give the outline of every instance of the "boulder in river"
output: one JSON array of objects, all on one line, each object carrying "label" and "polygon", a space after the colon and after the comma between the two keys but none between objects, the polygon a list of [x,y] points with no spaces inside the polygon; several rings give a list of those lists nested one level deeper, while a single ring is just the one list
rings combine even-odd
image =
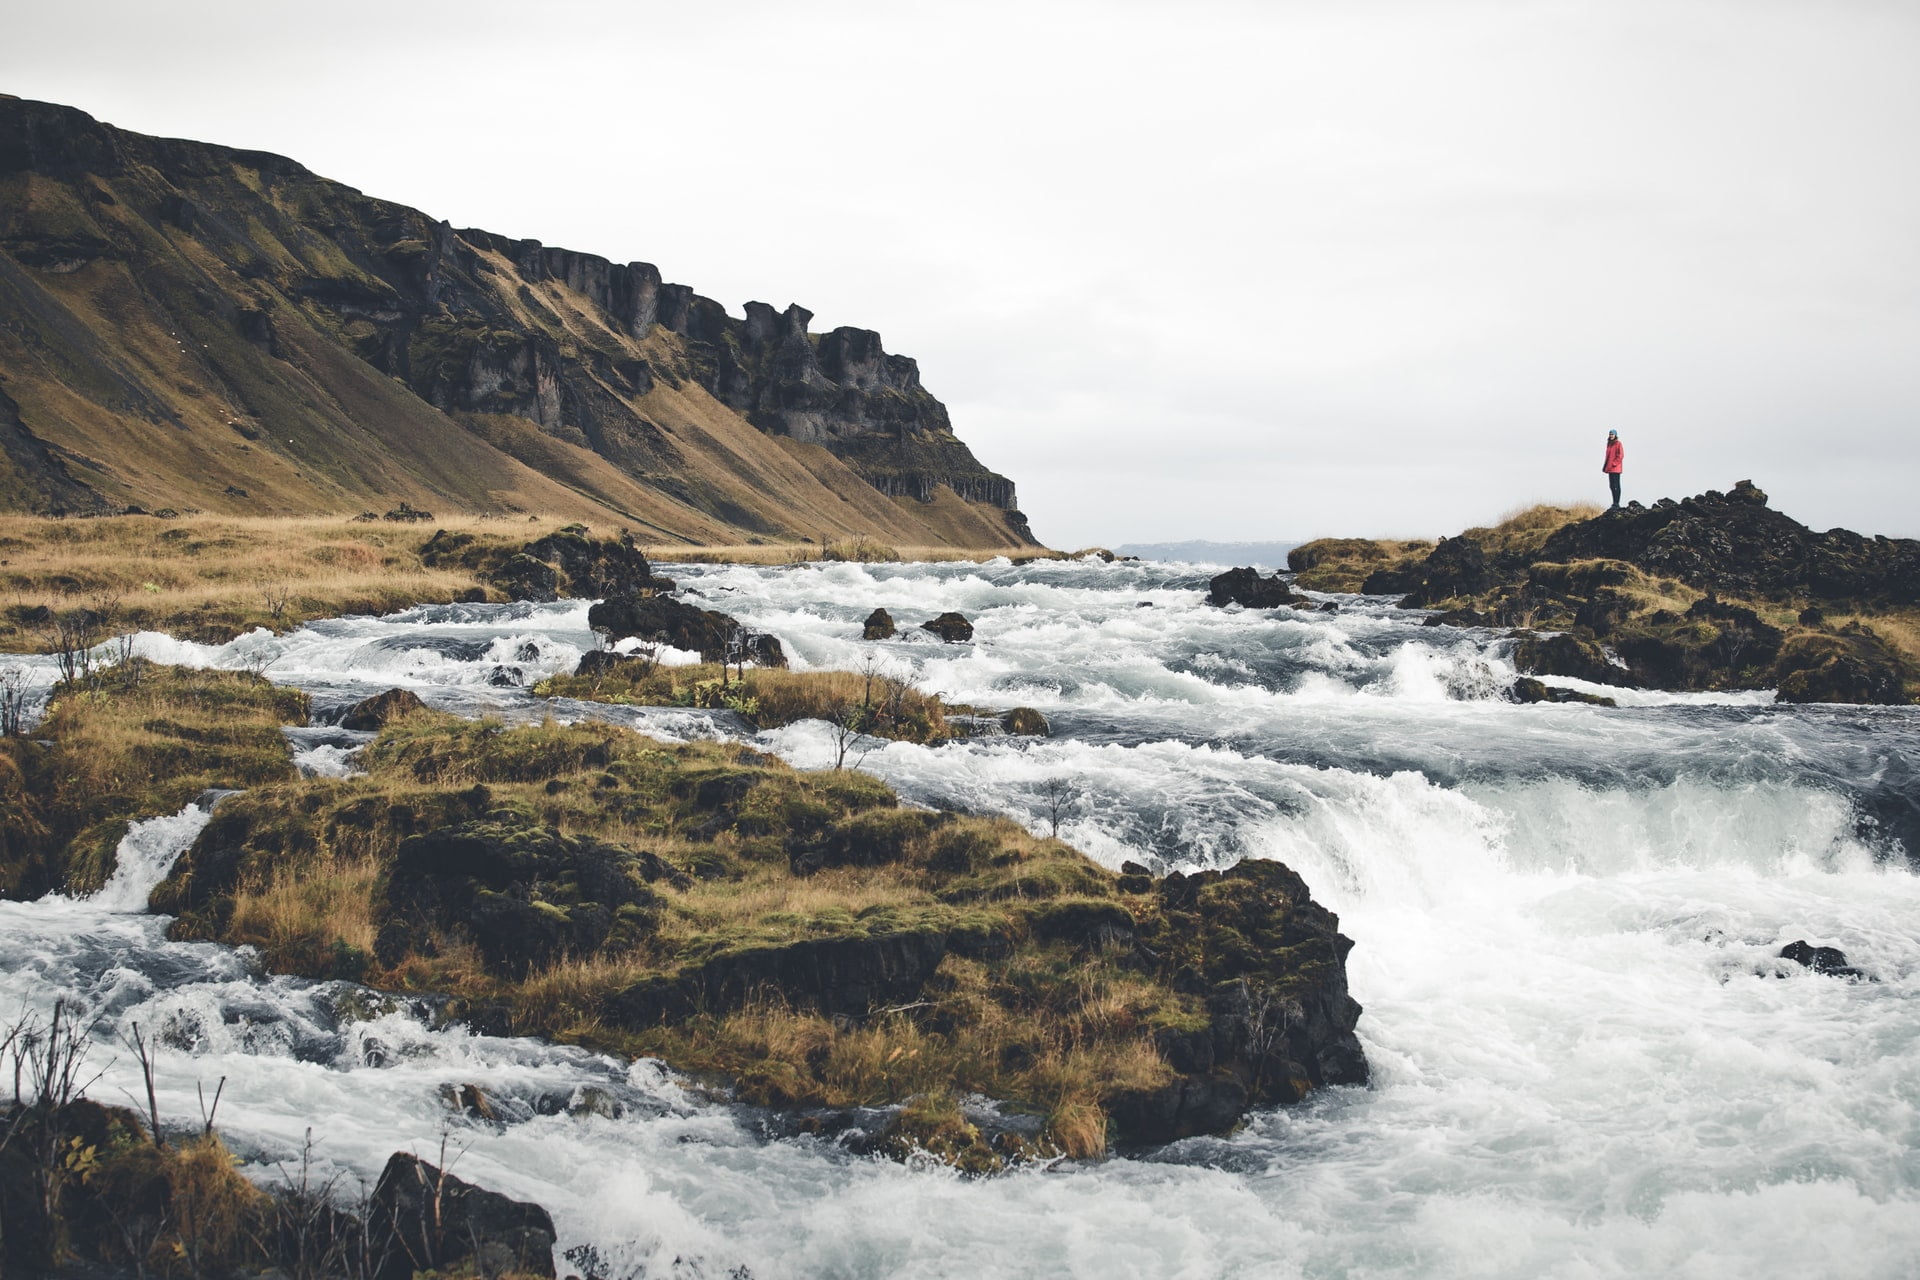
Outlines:
[{"label": "boulder in river", "polygon": [[706,662],[730,661],[741,655],[731,644],[743,645],[745,658],[767,667],[783,667],[788,664],[778,638],[764,633],[746,632],[733,617],[721,612],[705,610],[675,598],[656,594],[609,598],[593,605],[588,612],[588,626],[614,640],[632,637],[699,653]]},{"label": "boulder in river", "polygon": [[1208,602],[1219,607],[1238,603],[1247,608],[1311,607],[1311,601],[1293,592],[1279,574],[1263,579],[1255,568],[1249,566],[1229,570],[1212,578],[1209,584]]},{"label": "boulder in river", "polygon": [[1000,716],[1001,725],[1008,734],[1018,736],[1034,736],[1045,737],[1050,735],[1050,726],[1044,714],[1033,708],[1023,706],[1010,709]]},{"label": "boulder in river", "polygon": [[396,687],[362,700],[351,707],[339,723],[341,728],[359,731],[377,731],[426,707],[421,699],[410,691]]},{"label": "boulder in river", "polygon": [[392,1241],[376,1280],[410,1280],[415,1273],[554,1276],[552,1252],[557,1233],[545,1208],[478,1187],[404,1152],[396,1152],[386,1164],[369,1202],[369,1238]]},{"label": "boulder in river", "polygon": [[1791,960],[1819,974],[1852,979],[1866,976],[1861,970],[1850,965],[1844,952],[1834,947],[1812,945],[1808,941],[1801,939],[1788,944],[1778,953],[1781,958]]},{"label": "boulder in river", "polygon": [[1511,693],[1514,701],[1525,704],[1540,703],[1571,703],[1613,707],[1618,705],[1613,698],[1547,685],[1542,681],[1529,677],[1520,677],[1515,681]]},{"label": "boulder in river", "polygon": [[944,642],[953,643],[970,641],[973,636],[973,626],[961,613],[949,611],[921,624],[921,628],[939,636]]},{"label": "boulder in river", "polygon": [[863,640],[883,640],[893,638],[897,632],[893,618],[885,608],[876,608],[864,621]]}]

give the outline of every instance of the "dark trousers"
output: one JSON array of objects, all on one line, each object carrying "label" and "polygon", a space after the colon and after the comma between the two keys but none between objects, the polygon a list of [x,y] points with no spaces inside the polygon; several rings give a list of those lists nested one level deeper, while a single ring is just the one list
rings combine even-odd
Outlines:
[{"label": "dark trousers", "polygon": [[1617,472],[1610,472],[1608,477],[1612,498],[1612,506],[1617,509],[1620,505],[1621,491],[1621,475]]}]

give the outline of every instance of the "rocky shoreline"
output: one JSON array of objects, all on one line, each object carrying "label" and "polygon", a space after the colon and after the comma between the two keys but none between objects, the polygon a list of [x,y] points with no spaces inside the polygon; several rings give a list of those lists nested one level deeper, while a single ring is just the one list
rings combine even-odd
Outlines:
[{"label": "rocky shoreline", "polygon": [[[1515,635],[1514,663],[1526,676],[1568,677],[1608,686],[1680,691],[1775,688],[1780,701],[1908,705],[1920,689],[1920,655],[1898,644],[1920,602],[1920,540],[1867,537],[1841,528],[1817,533],[1769,507],[1766,493],[1743,480],[1728,491],[1628,507],[1585,520],[1539,508],[1505,524],[1426,544],[1339,539],[1306,543],[1289,553],[1292,585],[1243,569],[1214,579],[1215,601],[1255,607],[1302,606],[1287,596],[1296,588],[1355,587],[1365,594],[1397,596],[1404,608],[1431,610],[1428,624],[1504,629]],[[1515,690],[1519,701],[1567,700],[1533,680]]]}]

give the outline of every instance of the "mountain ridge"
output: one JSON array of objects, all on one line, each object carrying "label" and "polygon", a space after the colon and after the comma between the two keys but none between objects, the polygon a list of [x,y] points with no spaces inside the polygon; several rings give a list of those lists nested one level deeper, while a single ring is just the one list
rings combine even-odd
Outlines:
[{"label": "mountain ridge", "polygon": [[252,515],[344,511],[399,502],[471,513],[550,512],[633,523],[650,538],[706,544],[866,535],[912,546],[1035,546],[1011,480],[979,464],[908,357],[886,352],[877,332],[846,327],[814,334],[805,308],[748,302],[740,318],[652,267],[465,228],[325,179],[285,156],[125,132],[58,104],[0,98],[0,509],[75,513],[170,507]]}]

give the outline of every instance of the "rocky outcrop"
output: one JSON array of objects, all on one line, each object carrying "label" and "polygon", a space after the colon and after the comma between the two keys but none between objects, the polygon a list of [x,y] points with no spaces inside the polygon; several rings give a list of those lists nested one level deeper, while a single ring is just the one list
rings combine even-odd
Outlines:
[{"label": "rocky outcrop", "polygon": [[[546,603],[562,598],[593,599],[673,591],[676,583],[658,576],[627,531],[617,540],[592,538],[586,525],[574,524],[531,542],[487,576],[513,600]],[[439,558],[457,554],[471,536],[438,531],[422,550],[423,560],[432,565]]]},{"label": "rocky outcrop", "polygon": [[[1367,1083],[1370,1071],[1354,1030],[1362,1008],[1348,993],[1343,960],[1354,943],[1338,932],[1338,917],[1313,901],[1303,881],[1280,862],[1248,859],[1228,870],[1169,875],[1144,891],[1152,909],[1138,913],[1137,942],[1183,988],[1205,996],[1209,1023],[1198,1030],[1161,1030],[1155,1040],[1177,1077],[1162,1088],[1117,1097],[1109,1108],[1124,1143],[1155,1143],[1231,1129],[1249,1107],[1297,1101],[1317,1086]],[[1130,863],[1123,886],[1141,890],[1146,870]]]},{"label": "rocky outcrop", "polygon": [[375,1274],[377,1280],[410,1280],[416,1273],[554,1277],[552,1251],[557,1236],[550,1216],[544,1208],[477,1187],[408,1153],[398,1152],[389,1159],[371,1195],[367,1223],[369,1239],[394,1242]]},{"label": "rocky outcrop", "polygon": [[893,638],[896,633],[896,627],[893,619],[886,609],[877,607],[865,620],[863,630],[863,640],[883,640]]},{"label": "rocky outcrop", "polygon": [[770,667],[785,667],[786,659],[780,641],[771,634],[748,632],[728,614],[706,610],[669,596],[631,596],[604,600],[589,608],[588,625],[613,641],[632,638],[700,653],[704,661],[718,662],[742,659]]},{"label": "rocky outcrop", "polygon": [[1313,607],[1310,600],[1293,592],[1279,574],[1263,579],[1256,569],[1249,566],[1229,570],[1212,578],[1209,584],[1208,603],[1218,606],[1238,604],[1246,608]]},{"label": "rocky outcrop", "polygon": [[1806,597],[1826,601],[1904,604],[1920,602],[1920,540],[1864,536],[1841,528],[1818,533],[1768,506],[1767,495],[1745,479],[1725,493],[1714,491],[1682,500],[1663,499],[1644,509],[1634,503],[1620,513],[1570,525],[1550,536],[1536,558],[1553,561],[1605,558],[1630,562],[1647,572],[1668,576],[1720,596],[1777,599]]},{"label": "rocky outcrop", "polygon": [[1523,628],[1513,654],[1516,667],[1531,675],[1563,675],[1602,683],[1671,690],[1715,690],[1774,686],[1781,700],[1905,704],[1920,670],[1873,630],[1852,621],[1836,629],[1827,622],[1828,611],[1906,606],[1920,596],[1920,541],[1865,537],[1840,529],[1817,534],[1769,507],[1765,493],[1743,480],[1729,492],[1639,506],[1564,525],[1529,549],[1489,554],[1470,536],[1443,540],[1423,558],[1374,574],[1366,588],[1402,588],[1406,607],[1449,606],[1429,623]]}]

